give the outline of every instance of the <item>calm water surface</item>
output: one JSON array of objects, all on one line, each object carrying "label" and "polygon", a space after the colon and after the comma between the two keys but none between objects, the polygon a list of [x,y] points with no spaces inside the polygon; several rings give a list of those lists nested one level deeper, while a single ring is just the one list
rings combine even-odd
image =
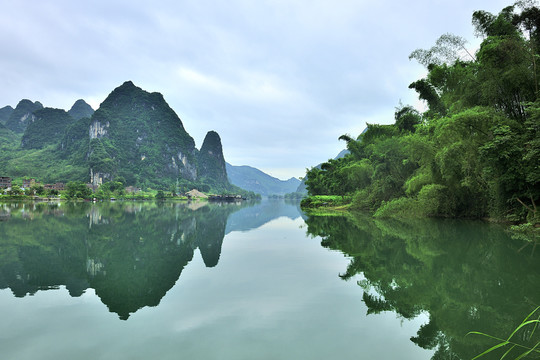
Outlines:
[{"label": "calm water surface", "polygon": [[465,336],[468,331],[477,330],[504,336],[539,303],[540,265],[533,246],[508,237],[500,227],[476,222],[441,221],[381,222],[357,214],[344,217],[305,217],[294,202],[265,201],[253,204],[118,203],[0,204],[0,347],[3,359],[414,359],[468,359],[492,344],[479,337]]}]

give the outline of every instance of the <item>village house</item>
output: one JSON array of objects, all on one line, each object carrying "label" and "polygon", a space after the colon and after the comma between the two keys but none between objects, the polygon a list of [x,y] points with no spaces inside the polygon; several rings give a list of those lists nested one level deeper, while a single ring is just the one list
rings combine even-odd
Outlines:
[{"label": "village house", "polygon": [[12,184],[11,179],[10,177],[0,177],[0,188],[11,188]]},{"label": "village house", "polygon": [[138,188],[133,186],[129,186],[125,188],[125,192],[129,194],[132,193],[137,193],[141,192],[141,188]]},{"label": "village house", "polygon": [[23,185],[22,187],[23,189],[30,188],[37,183],[35,179],[23,179]]},{"label": "village house", "polygon": [[51,184],[45,184],[44,187],[45,189],[50,190],[64,191],[65,189],[65,185],[64,183],[58,182],[59,183]]}]

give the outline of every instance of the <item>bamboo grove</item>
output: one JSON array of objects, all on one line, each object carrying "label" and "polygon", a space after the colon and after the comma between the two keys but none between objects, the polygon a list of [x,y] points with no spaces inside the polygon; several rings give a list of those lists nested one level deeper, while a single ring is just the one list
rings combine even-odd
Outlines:
[{"label": "bamboo grove", "polygon": [[426,112],[420,113],[411,106],[401,106],[396,109],[394,125],[368,124],[367,128],[357,139],[345,134],[339,138],[345,141],[350,154],[343,158],[331,160],[307,171],[306,184],[310,195],[336,195],[350,199],[351,208],[372,210],[379,216],[409,215],[419,216],[469,217],[474,218],[488,217],[501,220],[538,223],[536,204],[540,197],[540,103],[539,92],[540,40],[540,8],[531,3],[520,2],[505,8],[497,15],[482,11],[473,12],[472,21],[476,33],[482,40],[480,48],[474,55],[466,50],[464,39],[451,34],[442,35],[431,49],[416,49],[409,57],[427,67],[428,73],[426,77],[409,85],[426,104]]}]

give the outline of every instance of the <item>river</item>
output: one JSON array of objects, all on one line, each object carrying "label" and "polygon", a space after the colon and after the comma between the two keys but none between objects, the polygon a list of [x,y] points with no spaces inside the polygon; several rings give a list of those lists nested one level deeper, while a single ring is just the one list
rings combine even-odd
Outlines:
[{"label": "river", "polygon": [[501,226],[474,221],[438,220],[376,221],[365,215],[307,217],[294,202],[269,200],[256,203],[186,203],[162,202],[66,203],[0,203],[0,345],[3,359],[392,359],[468,359],[495,343],[477,335],[465,335],[473,330],[504,337],[540,302],[540,262],[533,245],[510,237]]}]

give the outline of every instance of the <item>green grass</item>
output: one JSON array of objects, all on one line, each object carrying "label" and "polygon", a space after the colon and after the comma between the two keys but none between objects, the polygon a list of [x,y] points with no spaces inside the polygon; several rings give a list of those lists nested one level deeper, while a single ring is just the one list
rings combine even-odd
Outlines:
[{"label": "green grass", "polygon": [[350,204],[352,200],[352,196],[327,195],[318,195],[314,196],[310,196],[306,198],[301,201],[301,206],[303,209],[326,208],[339,208],[343,209],[347,208]]},{"label": "green grass", "polygon": [[[532,338],[540,322],[540,315],[538,311],[540,307],[537,307],[519,324],[507,338],[502,338],[475,331],[469,332],[467,335],[473,334],[483,336],[497,341],[497,344],[489,348],[472,359],[474,360],[494,352],[499,349],[504,350],[504,352],[499,359],[504,359],[511,355],[515,360],[525,358],[531,354],[534,354],[537,358],[540,354],[540,340],[532,341]],[[532,318],[536,315],[536,319]]]}]

